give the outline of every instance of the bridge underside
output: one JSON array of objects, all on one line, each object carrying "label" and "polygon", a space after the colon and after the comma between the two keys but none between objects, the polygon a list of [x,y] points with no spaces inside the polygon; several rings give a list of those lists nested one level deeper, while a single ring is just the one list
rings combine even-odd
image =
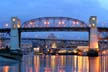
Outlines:
[{"label": "bridge underside", "polygon": [[[42,31],[40,32],[51,31],[74,31],[85,32],[89,32],[90,30],[90,28],[88,27],[82,28],[84,27],[39,27],[41,28],[37,27],[33,27],[35,28],[19,28],[18,31],[21,32],[38,32]],[[10,33],[10,28],[2,28],[1,30],[0,28],[0,33]],[[98,32],[108,32],[108,28],[98,27]]]}]

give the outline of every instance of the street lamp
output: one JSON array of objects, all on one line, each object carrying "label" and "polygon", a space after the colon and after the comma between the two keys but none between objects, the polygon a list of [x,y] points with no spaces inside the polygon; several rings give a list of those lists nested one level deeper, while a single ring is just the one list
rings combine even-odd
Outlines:
[{"label": "street lamp", "polygon": [[58,25],[59,23],[60,25],[65,23],[63,21],[59,21]]},{"label": "street lamp", "polygon": [[13,17],[12,20],[14,23],[16,21],[16,17]]},{"label": "street lamp", "polygon": [[9,25],[7,22],[5,25],[6,29]]},{"label": "street lamp", "polygon": [[97,19],[94,17],[91,19],[94,21]]},{"label": "street lamp", "polygon": [[44,24],[48,25],[50,23],[47,21],[45,21]]}]

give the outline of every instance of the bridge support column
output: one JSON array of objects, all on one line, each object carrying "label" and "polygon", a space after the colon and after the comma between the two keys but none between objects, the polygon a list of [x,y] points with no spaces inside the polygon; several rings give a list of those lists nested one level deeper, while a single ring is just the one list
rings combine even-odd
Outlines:
[{"label": "bridge support column", "polygon": [[11,28],[10,37],[11,35],[10,40],[10,48],[13,50],[19,49],[19,38],[18,25],[18,21],[17,17],[12,17],[11,20]]},{"label": "bridge support column", "polygon": [[94,49],[98,50],[98,36],[97,35],[98,33],[96,25],[97,23],[97,17],[95,16],[91,16],[89,21],[91,26],[89,27],[91,27],[90,30],[90,42],[88,43],[90,43],[89,47],[90,49]]},{"label": "bridge support column", "polygon": [[21,48],[21,33],[22,32],[18,31],[18,36],[19,34],[18,38],[19,36],[19,48]]}]

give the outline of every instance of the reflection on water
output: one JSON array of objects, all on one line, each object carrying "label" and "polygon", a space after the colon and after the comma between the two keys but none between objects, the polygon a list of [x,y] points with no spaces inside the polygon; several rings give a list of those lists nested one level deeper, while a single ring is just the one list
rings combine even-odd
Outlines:
[{"label": "reflection on water", "polygon": [[0,72],[108,72],[108,56],[94,57],[78,56],[65,56],[59,55],[61,56],[57,55],[56,56],[52,55],[54,56],[44,55],[34,55],[36,56],[30,55],[26,55],[28,56],[23,56],[22,62],[18,62],[10,65],[0,66]]}]

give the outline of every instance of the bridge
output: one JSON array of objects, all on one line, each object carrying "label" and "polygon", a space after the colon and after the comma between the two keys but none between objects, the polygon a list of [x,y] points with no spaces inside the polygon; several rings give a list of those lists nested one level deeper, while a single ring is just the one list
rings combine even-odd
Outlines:
[{"label": "bridge", "polygon": [[[6,25],[6,27],[4,28],[0,28],[0,32],[3,33],[9,33],[10,35],[11,40],[9,41],[11,41],[10,45],[12,49],[15,49],[20,48],[21,36],[21,32],[39,32],[43,31],[41,32],[45,31],[43,32],[50,31],[68,31],[66,32],[72,31],[87,32],[89,33],[89,44],[90,42],[89,47],[92,49],[98,49],[98,42],[99,38],[98,37],[98,33],[104,32],[108,32],[108,27],[97,27],[97,17],[95,16],[91,16],[89,19],[89,24],[86,24],[85,22],[78,19],[66,17],[42,17],[34,19],[29,20],[21,24],[20,21],[21,20],[16,17],[12,17],[11,21],[11,25]],[[16,40],[16,42],[13,41]],[[104,39],[103,37],[102,39]]]},{"label": "bridge", "polygon": [[[25,27],[23,28],[18,28],[18,31],[21,32],[39,32],[52,31],[71,31],[84,32],[89,32],[90,31],[90,27],[34,27],[28,28],[30,27],[26,28]],[[0,28],[0,33],[8,33],[12,30],[10,28]],[[99,33],[100,32],[108,32],[108,27],[97,27]]]}]

